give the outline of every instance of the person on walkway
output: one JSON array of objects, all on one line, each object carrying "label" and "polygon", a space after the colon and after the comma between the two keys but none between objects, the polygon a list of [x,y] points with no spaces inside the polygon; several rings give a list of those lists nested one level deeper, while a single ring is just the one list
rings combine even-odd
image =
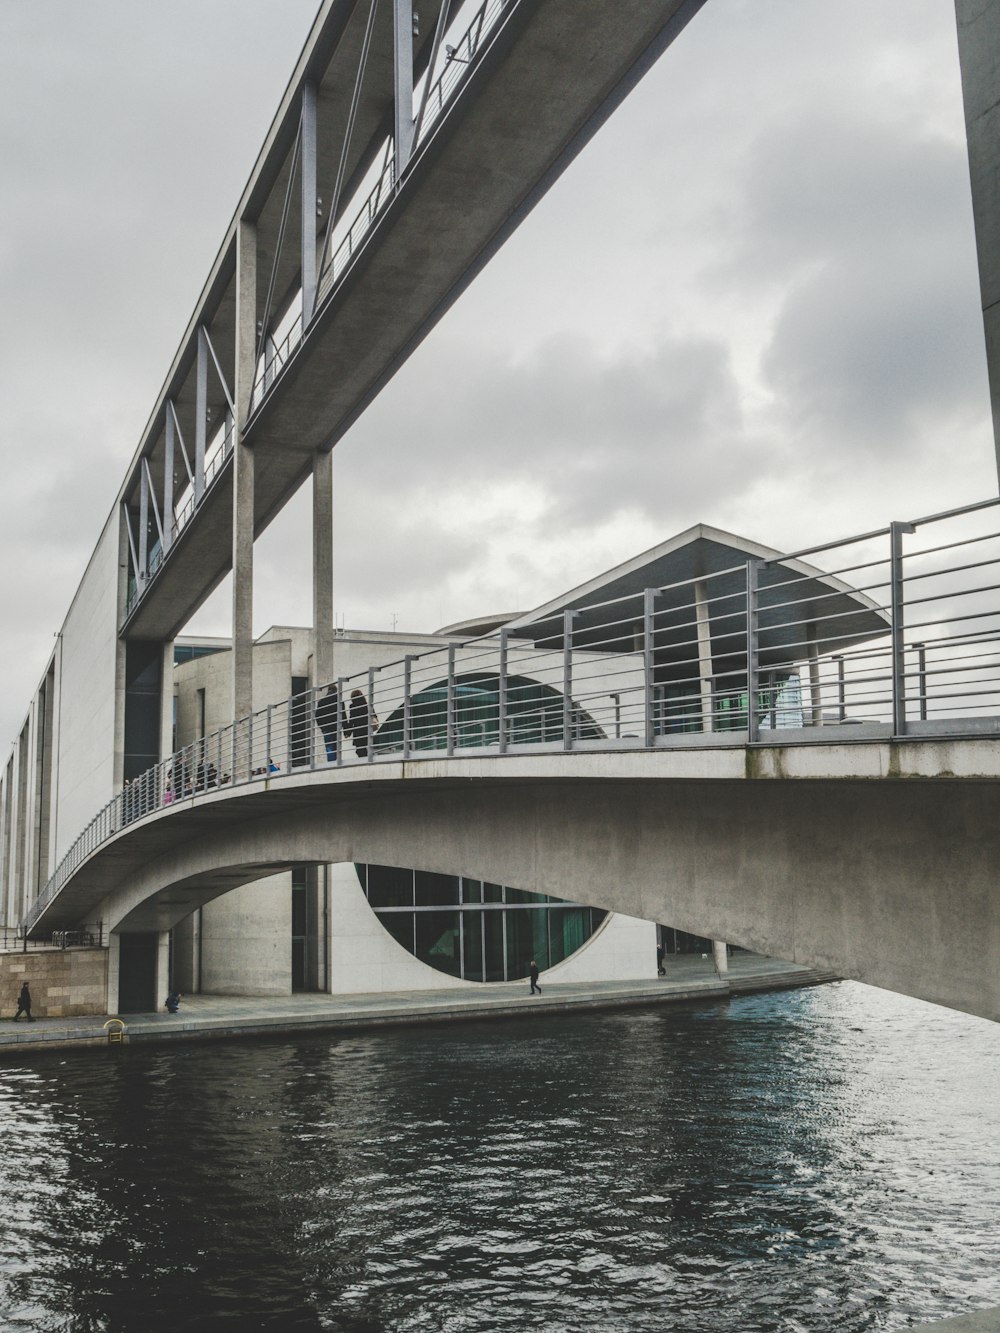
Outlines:
[{"label": "person on walkway", "polygon": [[541,994],[541,990],[538,985],[539,969],[535,959],[531,959],[529,963],[530,991],[530,995]]},{"label": "person on walkway", "polygon": [[326,693],[318,701],[315,708],[315,720],[323,736],[328,762],[335,762],[337,757],[337,742],[338,718],[342,712],[338,692],[335,685],[330,685]]},{"label": "person on walkway", "polygon": [[[356,688],[351,691],[348,720],[345,726],[345,734],[350,734],[358,757],[366,758],[368,754],[369,728],[369,705],[362,691]],[[372,713],[371,718],[371,729],[374,733],[379,721]]]},{"label": "person on walkway", "polygon": [[666,971],[664,965],[664,948],[662,943],[658,943],[656,949],[657,972],[660,977],[666,975]]},{"label": "person on walkway", "polygon": [[18,999],[17,1010],[13,1021],[17,1021],[21,1014],[25,1014],[29,1022],[35,1021],[31,1013],[31,1009],[32,1001],[29,987],[29,983],[26,980],[22,985]]},{"label": "person on walkway", "polygon": [[172,990],[165,999],[165,1006],[169,1013],[174,1014],[178,1012],[180,1002],[182,997],[180,991]]}]

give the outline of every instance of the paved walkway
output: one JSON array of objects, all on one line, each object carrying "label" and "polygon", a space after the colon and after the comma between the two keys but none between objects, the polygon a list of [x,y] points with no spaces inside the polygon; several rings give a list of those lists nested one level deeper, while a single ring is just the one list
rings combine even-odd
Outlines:
[{"label": "paved walkway", "polygon": [[[640,981],[546,984],[541,996],[530,996],[527,981],[457,989],[346,995],[304,993],[273,997],[186,995],[177,1016],[164,1012],[124,1016],[129,1043],[140,1043],[256,1035],[276,1035],[323,1030],[356,1030],[392,1025],[517,1017],[539,1017],[548,1012],[611,1008],[719,998],[754,991],[799,987],[836,979],[783,961],[739,953],[731,959],[729,975],[720,981],[710,960],[696,955],[667,959],[668,976]],[[33,1023],[0,1020],[0,1057],[15,1057],[32,1051],[107,1045],[106,1015],[69,1018],[38,1019]]]}]

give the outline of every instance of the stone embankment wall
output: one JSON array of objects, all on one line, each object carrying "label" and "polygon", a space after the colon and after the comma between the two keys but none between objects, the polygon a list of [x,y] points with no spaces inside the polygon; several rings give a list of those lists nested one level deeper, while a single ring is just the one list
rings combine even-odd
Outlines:
[{"label": "stone embankment wall", "polygon": [[107,1012],[108,952],[107,948],[72,947],[65,949],[30,949],[26,952],[0,952],[0,1021],[13,1018],[21,985],[25,980],[29,983],[32,999],[32,1015],[37,1018],[102,1014]]}]

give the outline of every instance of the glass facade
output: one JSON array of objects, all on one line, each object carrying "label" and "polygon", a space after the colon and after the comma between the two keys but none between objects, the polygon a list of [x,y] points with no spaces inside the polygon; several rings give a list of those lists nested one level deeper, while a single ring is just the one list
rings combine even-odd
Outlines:
[{"label": "glass facade", "polygon": [[[766,672],[758,690],[757,713],[760,730],[798,728],[804,725],[801,682],[798,674],[794,671],[785,673]],[[657,734],[671,734],[702,731],[702,698],[697,685],[686,682],[679,685],[660,685],[656,687],[655,716]],[[746,730],[748,696],[745,688],[712,691],[712,731],[717,732]]]},{"label": "glass facade", "polygon": [[[563,694],[526,677],[508,676],[505,715],[508,741],[512,744],[534,744],[563,739]],[[456,677],[454,696],[455,745],[460,748],[478,747],[498,744],[499,737],[500,698],[498,676],[485,674],[467,674]],[[444,749],[447,745],[447,681],[442,681],[417,693],[411,700],[410,745],[411,750]],[[382,723],[374,740],[376,752],[383,753],[403,750],[404,709],[398,708]],[[574,703],[572,711],[574,736],[578,739],[599,739],[604,734],[584,710]]]},{"label": "glass facade", "polygon": [[482,983],[526,978],[532,958],[542,971],[566,959],[590,939],[607,915],[605,911],[480,880],[384,866],[359,864],[355,866],[364,892],[380,923],[402,947],[429,966],[453,976]]}]

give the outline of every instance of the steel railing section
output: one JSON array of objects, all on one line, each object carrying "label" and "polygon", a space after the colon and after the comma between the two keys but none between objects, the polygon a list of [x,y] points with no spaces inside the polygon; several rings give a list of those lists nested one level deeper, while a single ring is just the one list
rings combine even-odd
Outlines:
[{"label": "steel railing section", "polygon": [[1000,532],[997,500],[817,548],[825,567],[804,563],[812,553],[735,564],[714,573],[570,609],[476,639],[450,641],[277,702],[195,742],[127,782],[81,833],[30,910],[34,921],[84,860],[119,831],[172,805],[245,784],[272,782],[309,770],[468,753],[698,745],[767,745],[934,734],[965,736],[1000,733]]},{"label": "steel railing section", "polygon": [[[454,45],[450,44],[444,48],[442,72],[431,85],[425,96],[419,84],[416,93],[423,106],[413,153],[425,142],[484,47],[486,39],[492,34],[504,12],[512,8],[514,0],[485,0],[475,10],[467,27]],[[338,226],[322,266],[317,286],[316,308],[326,300],[349,270],[382,213],[395,195],[398,182],[395,155],[389,141],[384,163],[376,181],[363,196],[352,214],[350,203],[344,213],[352,219],[346,229]],[[268,349],[252,390],[251,412],[256,411],[301,343],[304,334],[301,314],[278,345]]]},{"label": "steel railing section", "polygon": [[[444,67],[425,94],[420,83],[415,91],[423,104],[413,152],[425,142],[497,26],[502,15],[514,7],[516,0],[485,0],[473,10],[470,22],[454,45],[447,44],[437,63]],[[383,212],[395,196],[398,183],[395,157],[390,140],[386,146],[385,160],[373,185],[363,194],[352,214],[353,200],[344,211],[351,223],[337,227],[318,276],[316,308],[327,299],[350,269]],[[277,341],[267,341],[251,391],[250,415],[257,411],[302,343],[304,332],[300,291],[292,301],[289,310],[300,307]],[[191,493],[173,520],[174,540],[202,505],[212,483],[233,451],[233,428],[226,431],[221,447],[207,460],[202,494]],[[129,617],[143,597],[170,550],[158,544],[149,559],[144,581],[130,585],[126,598],[125,619]]]}]

